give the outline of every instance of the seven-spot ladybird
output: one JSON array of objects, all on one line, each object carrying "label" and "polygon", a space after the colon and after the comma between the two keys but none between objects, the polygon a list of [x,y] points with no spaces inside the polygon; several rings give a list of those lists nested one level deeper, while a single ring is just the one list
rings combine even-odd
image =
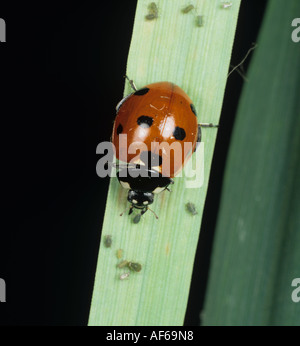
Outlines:
[{"label": "seven-spot ladybird", "polygon": [[[153,202],[155,194],[167,189],[169,184],[173,184],[172,178],[176,176],[196,148],[197,142],[201,141],[201,130],[197,120],[196,110],[189,96],[178,86],[169,82],[160,82],[147,85],[137,91],[134,84],[131,80],[130,82],[135,91],[123,99],[116,107],[117,115],[114,123],[112,139],[115,149],[115,155],[118,160],[127,164],[117,172],[118,179],[123,187],[129,189],[128,200],[131,204],[129,214],[136,208],[141,210],[141,215],[145,213]],[[127,135],[125,144],[122,143],[121,135]]]}]

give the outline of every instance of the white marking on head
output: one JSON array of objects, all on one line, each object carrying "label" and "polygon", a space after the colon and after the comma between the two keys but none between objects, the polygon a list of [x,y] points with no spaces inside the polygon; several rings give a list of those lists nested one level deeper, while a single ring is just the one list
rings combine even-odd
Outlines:
[{"label": "white marking on head", "polygon": [[137,200],[133,199],[132,202],[133,204],[137,204],[139,202]]},{"label": "white marking on head", "polygon": [[165,191],[165,187],[158,187],[152,192],[156,194],[157,194],[163,191],[164,189]]},{"label": "white marking on head", "polygon": [[144,201],[143,204],[146,205],[150,202],[147,201]]},{"label": "white marking on head", "polygon": [[128,189],[130,189],[130,186],[128,182],[126,182],[120,181],[121,184],[123,188]]},{"label": "white marking on head", "polygon": [[145,163],[144,162],[139,159],[141,158],[138,158],[138,159],[132,162],[132,163],[136,165],[145,166]]}]

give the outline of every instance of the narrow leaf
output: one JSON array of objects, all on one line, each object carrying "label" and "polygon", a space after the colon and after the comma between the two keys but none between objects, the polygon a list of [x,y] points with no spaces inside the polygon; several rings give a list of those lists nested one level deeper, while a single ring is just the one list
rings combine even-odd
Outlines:
[{"label": "narrow leaf", "polygon": [[[120,215],[128,205],[126,191],[121,187],[116,178],[111,178],[102,233],[102,237],[109,234],[112,238],[112,246],[108,248],[101,242],[89,321],[89,325],[182,325],[184,320],[199,232],[217,129],[203,129],[203,146],[199,149],[193,159],[202,162],[204,171],[202,185],[195,188],[188,188],[191,178],[177,177],[171,191],[158,194],[152,208],[160,216],[157,221],[149,210],[137,224],[133,223],[134,216]],[[199,122],[218,123],[223,97],[240,2],[239,0],[232,1],[233,5],[230,9],[221,8],[219,1],[211,1],[197,0],[193,1],[195,10],[185,13],[181,12],[186,2],[179,0],[157,0],[157,17],[148,19],[150,1],[138,0],[133,33],[128,60],[127,74],[139,88],[150,83],[162,81],[170,81],[181,87],[192,99],[197,111]],[[141,264],[142,268],[139,272],[129,271],[127,265],[119,269],[116,254],[117,249],[123,249],[123,259]],[[197,211],[195,216],[184,207],[188,202],[193,203]],[[205,25],[198,27],[196,14],[205,17]],[[128,95],[132,90],[127,82],[124,95]],[[119,278],[124,273],[125,277]]]},{"label": "narrow leaf", "polygon": [[299,180],[300,166],[299,154],[300,144],[300,74],[300,45],[292,40],[291,34],[294,29],[291,25],[292,21],[300,12],[300,3],[296,0],[290,0],[285,2],[277,1],[269,2],[248,76],[248,81],[245,85],[239,107],[226,168],[213,252],[210,276],[203,317],[203,324],[211,325],[300,325],[300,304],[291,299],[292,291],[297,288],[291,286],[293,279],[300,277],[300,216],[299,212],[300,192]]}]

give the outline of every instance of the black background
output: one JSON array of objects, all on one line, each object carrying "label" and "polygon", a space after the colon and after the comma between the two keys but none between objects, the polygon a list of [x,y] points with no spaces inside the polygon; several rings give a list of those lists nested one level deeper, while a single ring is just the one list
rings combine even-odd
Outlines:
[{"label": "black background", "polygon": [[[8,302],[0,304],[0,325],[86,325],[87,323],[108,184],[108,179],[100,179],[96,176],[95,167],[98,158],[95,153],[97,143],[110,139],[115,112],[115,106],[122,97],[127,56],[131,37],[136,1],[77,2],[73,1],[55,2],[36,2],[32,1],[12,2],[7,0],[0,3],[0,18],[5,19],[7,27],[7,43],[0,43],[0,108],[1,130],[1,192],[0,277],[6,280]],[[238,73],[233,73],[228,80],[206,204],[185,323],[187,325],[199,325],[199,314],[203,305],[213,236],[227,152],[238,100],[243,82]],[[232,60],[233,65],[238,64],[257,37],[266,2],[261,0],[242,1]],[[251,57],[243,64],[246,70]]]}]

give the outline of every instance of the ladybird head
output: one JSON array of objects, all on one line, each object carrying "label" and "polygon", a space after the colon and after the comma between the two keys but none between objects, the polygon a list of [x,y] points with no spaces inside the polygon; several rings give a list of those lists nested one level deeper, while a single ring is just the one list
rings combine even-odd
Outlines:
[{"label": "ladybird head", "polygon": [[145,192],[139,191],[129,190],[128,195],[128,200],[132,205],[134,207],[140,209],[144,208],[153,203],[154,199],[154,196],[152,192]]}]

